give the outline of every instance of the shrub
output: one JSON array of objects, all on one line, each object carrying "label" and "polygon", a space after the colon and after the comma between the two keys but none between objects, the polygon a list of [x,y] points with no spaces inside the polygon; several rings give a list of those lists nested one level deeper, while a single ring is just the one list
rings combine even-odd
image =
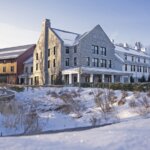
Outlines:
[{"label": "shrub", "polygon": [[10,89],[17,92],[23,92],[25,88],[20,86],[11,86]]}]

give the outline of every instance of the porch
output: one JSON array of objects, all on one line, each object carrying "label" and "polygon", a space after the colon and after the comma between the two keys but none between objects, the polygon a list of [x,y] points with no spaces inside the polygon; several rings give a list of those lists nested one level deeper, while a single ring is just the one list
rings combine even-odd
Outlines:
[{"label": "porch", "polygon": [[62,79],[65,84],[68,84],[73,85],[79,83],[130,83],[130,76],[133,74],[111,69],[96,68],[92,68],[82,67],[81,68],[77,68],[67,69],[62,71]]}]

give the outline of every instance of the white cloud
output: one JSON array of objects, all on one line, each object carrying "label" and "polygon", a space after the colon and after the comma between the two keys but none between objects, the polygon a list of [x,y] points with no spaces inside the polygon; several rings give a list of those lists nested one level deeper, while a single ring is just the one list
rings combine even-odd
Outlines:
[{"label": "white cloud", "polygon": [[39,33],[34,31],[32,31],[25,29],[20,28],[10,25],[2,23],[0,23],[0,48],[9,47],[22,45],[27,44],[32,44],[36,43],[39,37]]}]

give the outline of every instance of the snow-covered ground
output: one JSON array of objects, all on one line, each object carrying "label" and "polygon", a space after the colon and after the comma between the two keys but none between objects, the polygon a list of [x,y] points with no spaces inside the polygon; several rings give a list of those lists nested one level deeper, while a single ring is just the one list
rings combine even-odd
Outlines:
[{"label": "snow-covered ground", "polygon": [[88,130],[76,132],[69,132],[54,134],[37,135],[33,136],[11,137],[1,137],[0,140],[0,150],[54,150],[149,150],[150,148],[150,119],[137,119],[139,120],[134,120],[126,122],[123,122],[116,124],[108,126],[96,128]]},{"label": "snow-covered ground", "polygon": [[[4,107],[1,105],[0,109],[6,108],[4,110],[4,114],[0,114],[0,132],[3,136],[7,135],[18,134],[27,133],[25,134],[32,133],[38,133],[44,131],[55,130],[59,130],[71,128],[90,126],[101,125],[105,124],[118,122],[127,121],[134,119],[141,118],[142,117],[139,112],[129,106],[130,101],[133,100],[142,99],[142,100],[146,97],[150,103],[150,97],[147,93],[131,92],[123,92],[118,90],[116,91],[111,91],[111,94],[113,110],[111,113],[104,114],[101,110],[97,105],[95,101],[95,97],[100,93],[103,92],[103,98],[109,98],[105,97],[109,91],[108,89],[84,88],[79,89],[75,87],[53,88],[55,87],[39,87],[37,88],[27,88],[21,92],[16,92],[16,101],[11,104]],[[36,114],[39,116],[33,115],[28,115],[28,111]],[[10,112],[7,112],[7,108],[11,110]]]}]

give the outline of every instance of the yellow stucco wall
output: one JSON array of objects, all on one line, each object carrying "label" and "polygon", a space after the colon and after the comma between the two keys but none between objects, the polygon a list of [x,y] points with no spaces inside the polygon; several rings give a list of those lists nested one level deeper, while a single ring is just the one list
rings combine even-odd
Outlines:
[{"label": "yellow stucco wall", "polygon": [[[16,74],[17,72],[17,63],[15,62],[7,62],[5,63],[0,63],[0,74]],[[11,72],[11,66],[14,66],[14,72]],[[6,67],[6,72],[3,72],[3,67]]]}]

